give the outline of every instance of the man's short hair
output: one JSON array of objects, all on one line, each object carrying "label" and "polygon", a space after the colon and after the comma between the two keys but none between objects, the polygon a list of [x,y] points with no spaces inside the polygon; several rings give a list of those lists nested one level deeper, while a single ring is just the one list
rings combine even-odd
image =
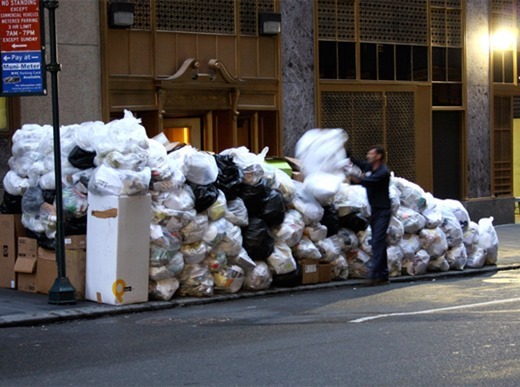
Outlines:
[{"label": "man's short hair", "polygon": [[370,150],[374,149],[376,152],[378,154],[382,156],[381,159],[384,160],[385,160],[386,156],[386,152],[383,146],[378,144],[379,145],[373,145],[370,149]]}]

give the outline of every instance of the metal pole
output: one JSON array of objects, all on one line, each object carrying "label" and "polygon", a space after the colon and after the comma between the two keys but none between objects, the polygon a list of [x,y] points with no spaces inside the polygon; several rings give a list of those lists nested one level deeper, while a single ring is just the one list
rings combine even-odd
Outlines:
[{"label": "metal pole", "polygon": [[52,99],[53,135],[56,194],[55,198],[57,217],[56,244],[56,257],[58,274],[53,285],[49,291],[49,298],[48,302],[52,304],[70,304],[76,302],[75,295],[75,290],[66,275],[64,237],[63,203],[62,186],[61,153],[59,122],[58,80],[58,73],[61,69],[61,65],[57,62],[56,43],[56,34],[55,11],[59,7],[58,0],[43,0],[43,5],[48,11],[49,17],[50,63],[46,65],[46,70],[50,72],[51,76]]}]

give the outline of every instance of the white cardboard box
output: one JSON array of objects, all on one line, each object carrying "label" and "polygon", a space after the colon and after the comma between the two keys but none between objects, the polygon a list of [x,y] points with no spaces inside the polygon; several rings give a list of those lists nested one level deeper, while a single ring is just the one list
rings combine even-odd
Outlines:
[{"label": "white cardboard box", "polygon": [[136,196],[101,196],[89,193],[88,197],[87,238],[87,253],[85,295],[85,299],[113,305],[118,305],[144,302],[148,301],[149,253],[149,247],[151,212],[151,199],[149,194]]}]

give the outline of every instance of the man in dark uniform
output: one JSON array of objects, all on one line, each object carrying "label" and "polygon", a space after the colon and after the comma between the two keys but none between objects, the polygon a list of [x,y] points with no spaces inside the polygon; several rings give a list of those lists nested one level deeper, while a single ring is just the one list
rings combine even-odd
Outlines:
[{"label": "man in dark uniform", "polygon": [[389,194],[390,172],[385,163],[385,151],[383,147],[379,145],[375,145],[370,148],[366,156],[366,162],[351,159],[353,163],[359,167],[365,173],[361,176],[350,175],[351,182],[359,183],[366,188],[369,203],[371,207],[371,212],[370,223],[372,234],[371,247],[372,245],[372,256],[367,265],[366,285],[371,286],[389,283],[388,275],[387,248],[386,238],[387,236],[387,231],[392,214]]}]

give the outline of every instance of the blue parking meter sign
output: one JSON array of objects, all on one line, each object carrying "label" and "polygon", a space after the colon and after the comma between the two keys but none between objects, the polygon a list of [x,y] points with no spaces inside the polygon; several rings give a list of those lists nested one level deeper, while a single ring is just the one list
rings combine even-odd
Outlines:
[{"label": "blue parking meter sign", "polygon": [[45,52],[42,44],[44,35],[43,22],[43,8],[40,0],[0,0],[0,96],[46,95],[46,79]]},{"label": "blue parking meter sign", "polygon": [[2,77],[1,81],[2,89],[2,94],[7,95],[42,95],[46,94],[44,78],[44,66],[42,60],[42,51],[33,51],[31,52],[10,52],[1,54],[1,71]]}]

